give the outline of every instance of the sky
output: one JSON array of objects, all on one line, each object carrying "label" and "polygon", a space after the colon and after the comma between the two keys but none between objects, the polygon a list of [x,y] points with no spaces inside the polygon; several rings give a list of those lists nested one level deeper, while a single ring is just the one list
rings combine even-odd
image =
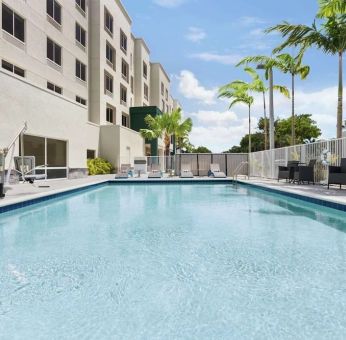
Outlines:
[{"label": "sky", "polygon": [[[253,55],[270,55],[271,51],[282,41],[279,34],[266,35],[262,30],[286,20],[292,23],[312,24],[318,8],[316,0],[293,0],[287,1],[265,0],[122,0],[133,22],[133,31],[135,36],[144,38],[151,50],[151,60],[161,62],[171,79],[172,94],[182,105],[185,117],[193,118],[193,129],[189,140],[196,146],[205,145],[214,152],[221,152],[239,144],[241,137],[247,133],[247,107],[239,105],[229,108],[229,102],[217,98],[217,88],[236,79],[250,80],[241,67],[235,66],[242,57]],[[305,80],[296,79],[296,114],[310,113],[321,129],[323,138],[334,138],[336,133],[336,121],[338,66],[337,56],[326,55],[315,49],[311,49],[305,54],[304,63],[311,67],[310,76]],[[274,98],[275,110],[275,117],[287,118],[292,110],[290,100],[276,93]],[[258,120],[263,114],[263,103],[260,96],[255,96],[252,117],[252,128],[255,132]],[[274,83],[289,87],[291,81],[289,76],[274,71]],[[298,51],[290,47],[286,52],[293,54]]]}]

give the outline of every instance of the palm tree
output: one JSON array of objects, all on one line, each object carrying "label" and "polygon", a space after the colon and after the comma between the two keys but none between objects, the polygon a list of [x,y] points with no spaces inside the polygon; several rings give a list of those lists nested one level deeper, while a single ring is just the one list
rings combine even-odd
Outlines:
[{"label": "palm tree", "polygon": [[285,73],[289,73],[291,76],[291,95],[292,105],[291,118],[292,116],[291,123],[291,146],[295,145],[295,77],[298,76],[303,80],[308,76],[310,71],[310,67],[306,65],[302,65],[302,61],[303,53],[299,53],[298,56],[294,57],[287,53],[283,54],[277,55],[277,59],[280,61],[279,66],[281,71]]},{"label": "palm tree", "polygon": [[317,15],[318,18],[326,18],[341,14],[346,13],[346,1],[344,0],[319,0],[319,11]]},{"label": "palm tree", "polygon": [[[332,16],[324,17],[323,15],[323,21],[318,28],[316,21],[310,26],[301,24],[299,25],[294,25],[287,22],[277,25],[266,30],[266,32],[271,32],[276,31],[281,33],[283,37],[286,37],[286,41],[276,48],[273,52],[278,52],[289,46],[301,46],[303,52],[309,47],[314,46],[323,51],[325,54],[338,55],[338,61],[339,65],[338,70],[338,94],[337,117],[337,138],[342,138],[343,104],[343,73],[342,69],[343,63],[343,54],[346,48],[346,13],[344,9],[345,5],[339,7],[343,12],[336,12],[335,8],[330,3],[328,7],[321,7],[321,11]],[[339,3],[338,1],[332,0],[333,4]]]},{"label": "palm tree", "polygon": [[165,148],[165,156],[169,156],[170,152],[171,136],[175,135],[179,138],[186,137],[192,128],[192,121],[190,117],[182,121],[182,113],[180,108],[170,113],[163,113],[162,115],[158,115],[154,117],[149,114],[145,118],[145,122],[149,128],[145,129],[141,129],[140,132],[143,138],[150,140],[163,137]]},{"label": "palm tree", "polygon": [[[266,110],[266,93],[269,89],[259,75],[253,68],[249,67],[245,67],[244,70],[246,72],[251,76],[252,80],[251,86],[251,90],[254,92],[261,93],[263,98],[264,118],[264,138],[265,136],[264,146],[265,150],[267,149],[268,139],[267,115]],[[289,90],[284,86],[278,85],[274,85],[272,89],[276,90],[285,96],[289,98],[290,94],[289,95]]]},{"label": "palm tree", "polygon": [[227,98],[232,99],[229,108],[233,107],[235,105],[240,103],[244,104],[248,106],[248,129],[249,139],[248,152],[251,153],[251,107],[254,103],[254,99],[249,93],[251,90],[251,84],[246,83],[241,81],[235,81],[231,83],[224,86],[219,89],[219,98]]}]

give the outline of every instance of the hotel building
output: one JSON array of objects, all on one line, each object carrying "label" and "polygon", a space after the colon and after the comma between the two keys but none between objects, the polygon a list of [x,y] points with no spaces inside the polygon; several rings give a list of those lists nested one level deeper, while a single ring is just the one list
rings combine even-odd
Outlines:
[{"label": "hotel building", "polygon": [[[87,175],[86,159],[100,156],[108,160],[117,168],[122,163],[133,163],[133,157],[145,155],[145,142],[138,132],[131,128],[131,107],[156,107],[161,111],[171,111],[174,107],[174,101],[170,92],[170,79],[160,63],[150,63],[150,50],[143,39],[134,37],[131,31],[132,20],[119,0],[38,0],[34,1],[16,0],[0,0],[0,64],[0,148],[6,147],[27,121],[28,127],[24,137],[24,155],[35,156],[36,165],[47,164],[44,170],[49,178],[81,177]],[[17,142],[14,155],[19,155],[21,150]]]}]

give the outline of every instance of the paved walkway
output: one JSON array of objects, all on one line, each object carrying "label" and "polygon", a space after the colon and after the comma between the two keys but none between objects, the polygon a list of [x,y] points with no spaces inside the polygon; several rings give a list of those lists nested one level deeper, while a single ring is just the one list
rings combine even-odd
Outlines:
[{"label": "paved walkway", "polygon": [[[4,199],[0,199],[0,207],[15,203],[19,203],[31,199],[42,197],[47,195],[59,193],[73,189],[82,188],[90,185],[114,180],[114,175],[101,175],[99,176],[91,176],[86,178],[76,179],[55,180],[44,182],[36,182],[34,186],[28,183],[6,186],[6,196]],[[240,182],[248,183],[296,194],[329,201],[346,205],[346,186],[341,191],[337,186],[331,187],[328,191],[327,187],[319,185],[300,185],[287,183],[284,181],[277,182],[276,180],[271,180],[259,178],[251,178],[250,180],[246,179],[239,179]],[[188,181],[216,181],[219,179],[213,179],[206,177],[196,177],[193,179],[185,179]],[[121,181],[128,181],[135,182],[141,180],[151,181],[146,176],[142,175],[141,178],[126,179]],[[167,181],[181,181],[182,179],[175,177],[164,177],[163,179]],[[39,187],[39,185],[49,185],[49,187]],[[158,181],[154,179],[153,182]]]}]

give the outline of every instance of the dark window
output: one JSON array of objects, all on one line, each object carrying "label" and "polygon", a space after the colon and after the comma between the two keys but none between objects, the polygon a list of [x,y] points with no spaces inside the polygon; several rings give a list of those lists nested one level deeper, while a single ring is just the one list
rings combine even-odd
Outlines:
[{"label": "dark window", "polygon": [[144,86],[144,98],[148,100],[149,93],[149,89],[147,85],[145,83]]},{"label": "dark window", "polygon": [[126,86],[125,88],[122,84],[120,87],[120,96],[121,104],[126,105],[127,101],[127,91]]},{"label": "dark window", "polygon": [[76,102],[77,102],[85,106],[86,104],[86,100],[78,96],[76,96]]},{"label": "dark window", "polygon": [[48,89],[55,92],[59,94],[62,94],[62,88],[52,83],[48,82],[47,83],[47,89]]},{"label": "dark window", "polygon": [[161,81],[161,94],[164,95],[164,85]]},{"label": "dark window", "polygon": [[78,42],[85,47],[86,45],[86,32],[77,22],[76,25],[76,33],[75,31],[76,36],[77,37],[75,37]]},{"label": "dark window", "polygon": [[129,119],[128,121],[128,116],[126,114],[122,114],[122,126],[127,127],[128,127]]},{"label": "dark window", "polygon": [[6,70],[11,72],[19,76],[24,77],[25,77],[25,71],[22,69],[4,60],[2,60],[2,68],[6,69]]},{"label": "dark window", "polygon": [[166,100],[168,100],[168,89],[166,89]]},{"label": "dark window", "polygon": [[127,51],[127,37],[123,31],[121,29],[120,34],[120,46],[122,50],[126,53]]},{"label": "dark window", "polygon": [[93,159],[95,158],[95,154],[96,154],[95,150],[87,150],[87,159]]},{"label": "dark window", "polygon": [[113,65],[114,68],[115,65],[115,51],[110,44],[110,43],[107,42],[106,45],[106,57],[109,62]]},{"label": "dark window", "polygon": [[130,84],[131,88],[131,93],[134,93],[134,80],[133,76],[131,76],[131,80]]},{"label": "dark window", "polygon": [[148,73],[147,65],[144,61],[143,63],[143,75],[146,80],[147,78],[147,71]]},{"label": "dark window", "polygon": [[8,7],[6,5],[2,4],[2,28],[7,32],[23,42],[25,41],[25,23],[24,19],[15,13]]},{"label": "dark window", "polygon": [[108,92],[113,93],[113,77],[111,76],[107,73],[105,73],[105,91]]},{"label": "dark window", "polygon": [[114,109],[110,107],[107,107],[106,110],[106,121],[112,123],[114,123]]},{"label": "dark window", "polygon": [[106,30],[112,34],[113,34],[113,18],[112,16],[106,8],[105,9],[104,19],[105,21],[105,26]]},{"label": "dark window", "polygon": [[52,18],[58,23],[61,24],[61,5],[55,0],[47,0],[47,14]]},{"label": "dark window", "polygon": [[76,60],[76,77],[84,81],[86,81],[86,65],[84,64],[78,60]]},{"label": "dark window", "polygon": [[85,0],[76,0],[76,3],[80,9],[84,12],[86,11],[86,9]]},{"label": "dark window", "polygon": [[129,66],[125,60],[123,58],[122,61],[122,78],[128,82],[129,82]]},{"label": "dark window", "polygon": [[51,60],[55,63],[61,66],[61,47],[51,40],[52,39],[47,38],[47,58]]}]

